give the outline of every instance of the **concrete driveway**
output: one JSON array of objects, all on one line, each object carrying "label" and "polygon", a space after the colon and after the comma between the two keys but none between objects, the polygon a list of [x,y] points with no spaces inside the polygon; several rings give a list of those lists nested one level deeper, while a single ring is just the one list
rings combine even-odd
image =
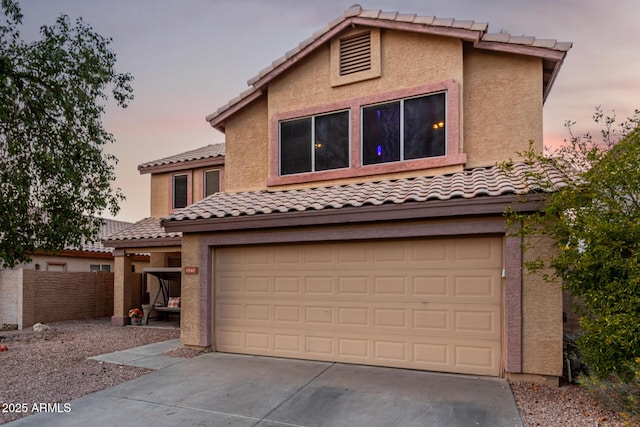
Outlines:
[{"label": "concrete driveway", "polygon": [[509,384],[504,380],[396,369],[263,357],[210,353],[169,366],[134,380],[71,402],[69,413],[41,413],[7,424],[11,426],[112,426],[129,425],[152,426],[251,426],[272,427],[295,426],[404,426],[522,426]]}]

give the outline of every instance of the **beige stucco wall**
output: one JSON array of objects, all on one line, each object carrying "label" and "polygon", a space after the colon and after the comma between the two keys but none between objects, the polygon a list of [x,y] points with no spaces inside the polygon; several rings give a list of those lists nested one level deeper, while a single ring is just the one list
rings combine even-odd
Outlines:
[{"label": "beige stucco wall", "polygon": [[264,96],[226,122],[225,139],[226,143],[225,154],[225,185],[226,191],[231,192],[258,190],[265,188],[265,182],[268,172],[268,141],[269,143],[267,104]]},{"label": "beige stucco wall", "polygon": [[[463,76],[462,55],[462,43],[458,40],[442,37],[391,31],[384,31],[381,37],[382,61],[382,77],[337,87],[331,87],[330,70],[330,44],[322,46],[269,85],[268,96],[264,96],[225,122],[226,157],[226,190],[230,192],[265,189],[268,175],[268,159],[270,123],[269,117],[274,114],[292,111],[318,105],[333,103],[414,86],[454,79],[460,82]],[[406,172],[376,177],[382,179],[421,175],[429,171]],[[367,181],[372,178],[358,178],[336,181],[324,182],[323,186],[338,183]],[[453,172],[452,168],[437,171],[443,173]]]},{"label": "beige stucco wall", "polygon": [[205,273],[200,265],[200,236],[191,234],[184,234],[182,241],[182,266],[200,266],[198,274],[183,274],[181,286],[181,341],[183,345],[199,346],[200,326],[200,313],[202,308],[200,305],[200,275]]},{"label": "beige stucco wall", "polygon": [[450,38],[394,31],[384,31],[381,35],[382,64],[381,77],[338,87],[331,87],[330,70],[330,49],[328,44],[319,48],[299,64],[293,67],[269,86],[269,115],[305,108],[316,105],[327,104],[394,90],[452,79],[462,81],[463,74],[462,53],[462,41]]},{"label": "beige stucco wall", "polygon": [[467,155],[467,168],[491,166],[510,157],[517,159],[516,153],[526,149],[530,140],[534,140],[536,149],[542,152],[542,109],[543,105],[542,90],[542,64],[540,58],[483,51],[465,48],[463,103],[464,108],[463,127],[463,150]]},{"label": "beige stucco wall", "polygon": [[191,203],[195,203],[203,198],[204,178],[204,172],[210,170],[220,170],[221,189],[225,188],[224,184],[225,178],[225,169],[223,165],[220,166],[211,166],[177,171],[173,172],[155,173],[151,175],[151,202],[150,211],[152,217],[165,217],[171,212],[172,194],[172,181],[174,175],[188,175],[188,183],[190,190]]},{"label": "beige stucco wall", "polygon": [[151,217],[163,217],[169,215],[170,205],[171,177],[170,173],[151,174],[150,184],[151,182],[150,213]]},{"label": "beige stucco wall", "polygon": [[[522,55],[508,54],[478,50],[464,44],[458,39],[390,30],[383,30],[381,36],[382,68],[381,77],[335,87],[331,87],[330,47],[328,43],[320,47],[269,84],[267,94],[225,121],[227,150],[226,162],[229,172],[226,178],[227,191],[264,190],[269,172],[268,147],[271,123],[270,119],[274,114],[285,113],[426,84],[454,80],[460,87],[460,116],[459,133],[462,150],[467,156],[466,167],[490,166],[507,159],[526,149],[530,140],[535,140],[537,150],[542,150],[542,59]],[[406,171],[372,177],[350,178],[321,182],[328,185],[454,172],[460,170],[459,166],[439,169]],[[296,187],[314,186],[312,182]]]},{"label": "beige stucco wall", "polygon": [[[524,374],[531,374],[557,376],[562,376],[562,364],[563,326],[562,317],[563,301],[561,285],[559,282],[549,282],[544,279],[545,274],[551,274],[552,270],[547,270],[531,273],[524,269],[523,274],[522,305],[522,366]],[[547,257],[553,254],[552,239],[537,237],[531,237],[524,253],[524,262],[534,261],[538,256]]]}]

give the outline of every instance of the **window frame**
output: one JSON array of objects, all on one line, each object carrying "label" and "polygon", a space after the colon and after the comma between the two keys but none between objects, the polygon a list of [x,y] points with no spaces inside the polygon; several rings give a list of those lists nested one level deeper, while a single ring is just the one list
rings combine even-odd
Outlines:
[{"label": "window frame", "polygon": [[90,272],[105,272],[110,273],[112,269],[110,264],[90,264],[89,269]]},{"label": "window frame", "polygon": [[[207,169],[202,172],[202,198],[204,198],[216,193],[222,191],[222,173],[221,169]],[[207,174],[211,172],[217,172],[218,176],[218,190],[209,194],[207,194]]]},{"label": "window frame", "polygon": [[[46,271],[59,272],[67,272],[67,263],[65,262],[58,262],[53,261],[49,262],[46,262]],[[63,269],[61,270],[51,269],[51,267],[60,267]]]},{"label": "window frame", "polygon": [[[278,175],[281,177],[286,177],[307,174],[311,173],[314,174],[322,172],[349,169],[351,162],[352,131],[351,130],[352,124],[351,109],[339,109],[322,113],[309,115],[301,117],[295,117],[278,121]],[[348,136],[347,147],[347,166],[338,168],[317,170],[316,153],[315,147],[316,143],[316,129],[315,122],[317,117],[322,117],[337,114],[347,112],[347,132]],[[311,132],[309,144],[309,148],[311,152],[311,171],[282,174],[282,136],[281,125],[283,123],[307,119],[311,120],[310,126]]]},{"label": "window frame", "polygon": [[[190,190],[189,192],[190,184],[190,178],[188,173],[176,173],[172,175],[172,184],[171,189],[172,187],[171,198],[171,210],[182,209],[190,204],[189,196]],[[185,176],[185,206],[176,207],[176,178]]]},{"label": "window frame", "polygon": [[[461,90],[458,82],[453,79],[350,99],[291,111],[277,112],[271,116],[269,124],[269,172],[266,182],[267,187],[275,186],[357,178],[385,174],[390,174],[455,166],[464,166],[466,162],[466,155],[462,150],[460,135],[460,110],[462,106],[460,95]],[[361,106],[388,102],[399,99],[423,96],[438,92],[446,92],[446,120],[445,127],[447,136],[445,156],[421,158],[397,162],[362,165],[361,140]],[[288,119],[320,114],[350,108],[350,167],[342,169],[295,174],[280,176],[279,161],[280,157],[279,122]]]},{"label": "window frame", "polygon": [[[418,160],[447,157],[448,153],[448,132],[447,125],[448,121],[447,116],[448,94],[446,90],[442,91],[396,99],[361,106],[360,137],[361,166],[366,167],[379,165],[406,162],[410,162]],[[405,148],[405,109],[404,107],[405,101],[439,95],[444,93],[444,154],[436,156],[422,157],[410,159],[405,158],[406,153]],[[399,159],[394,161],[373,163],[364,164],[364,130],[365,126],[364,121],[364,108],[393,104],[398,102],[399,114]]]}]

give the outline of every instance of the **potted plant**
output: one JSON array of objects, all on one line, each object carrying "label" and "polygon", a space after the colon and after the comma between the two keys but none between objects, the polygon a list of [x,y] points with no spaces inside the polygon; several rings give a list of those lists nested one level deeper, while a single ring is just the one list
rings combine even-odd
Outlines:
[{"label": "potted plant", "polygon": [[134,308],[130,310],[129,309],[128,316],[130,317],[132,326],[133,325],[138,326],[141,324],[141,320],[143,316],[143,312],[139,309],[138,308]]}]

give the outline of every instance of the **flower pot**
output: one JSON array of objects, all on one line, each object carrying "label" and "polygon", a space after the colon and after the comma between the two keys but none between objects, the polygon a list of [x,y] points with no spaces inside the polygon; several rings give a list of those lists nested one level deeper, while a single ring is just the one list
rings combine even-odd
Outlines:
[{"label": "flower pot", "polygon": [[141,324],[141,318],[137,317],[131,317],[131,325],[136,326],[140,326]]}]

